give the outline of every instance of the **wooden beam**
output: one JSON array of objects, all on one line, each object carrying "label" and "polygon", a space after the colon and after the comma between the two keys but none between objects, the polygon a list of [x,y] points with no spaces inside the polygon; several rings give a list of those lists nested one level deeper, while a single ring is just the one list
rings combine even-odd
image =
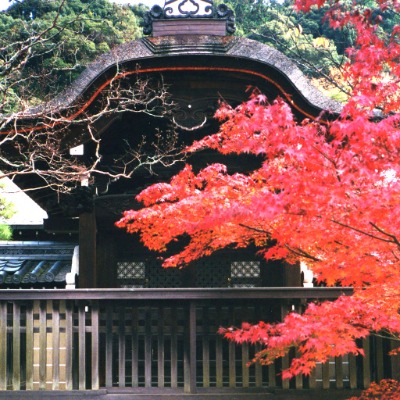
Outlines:
[{"label": "wooden beam", "polygon": [[52,300],[56,299],[73,300],[140,300],[144,301],[155,300],[235,300],[240,301],[246,299],[331,299],[335,299],[343,295],[353,295],[353,289],[348,287],[331,287],[333,288],[321,287],[306,288],[300,287],[274,287],[272,288],[264,287],[262,288],[178,288],[147,289],[135,288],[134,290],[120,289],[77,289],[73,290],[57,289],[36,289],[38,290],[10,289],[0,290],[0,301],[4,300],[8,301],[27,300]]}]

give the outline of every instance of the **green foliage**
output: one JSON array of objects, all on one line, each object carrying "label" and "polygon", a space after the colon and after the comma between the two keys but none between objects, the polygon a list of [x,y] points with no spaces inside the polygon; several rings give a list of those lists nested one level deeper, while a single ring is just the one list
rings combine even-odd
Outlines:
[{"label": "green foliage", "polygon": [[263,23],[254,34],[257,39],[276,48],[297,62],[305,74],[312,76],[320,76],[322,74],[329,75],[331,69],[342,64],[342,59],[338,53],[334,42],[323,36],[314,36],[313,34],[305,32],[302,25],[298,24],[292,13],[286,13],[284,7],[270,9],[268,16]]},{"label": "green foliage", "polygon": [[13,204],[8,201],[3,197],[0,196],[0,240],[8,240],[12,238],[12,229],[6,224],[7,220],[11,218],[14,215],[15,211]]},{"label": "green foliage", "polygon": [[257,30],[260,25],[264,22],[268,15],[269,8],[275,5],[275,1],[270,2],[263,0],[216,0],[215,5],[225,4],[234,11],[237,29],[236,34],[240,36],[248,36],[253,30]]},{"label": "green foliage", "polygon": [[344,58],[338,54],[336,43],[327,33],[328,26],[322,22],[323,12],[317,11],[309,14],[297,13],[289,2],[283,4],[275,1],[251,0],[226,0],[222,1],[229,6],[236,13],[237,34],[257,40],[276,48],[295,61],[305,74],[312,77],[318,77],[322,74],[328,76],[332,68],[337,67],[342,64]]},{"label": "green foliage", "polygon": [[107,0],[90,1],[86,0],[24,0],[13,4],[6,12],[0,13],[0,72],[0,113],[7,113],[21,109],[25,105],[22,99],[26,99],[29,104],[52,97],[72,82],[82,71],[88,63],[96,58],[99,54],[110,51],[114,46],[139,37],[141,33],[136,16],[129,7],[111,3]]}]

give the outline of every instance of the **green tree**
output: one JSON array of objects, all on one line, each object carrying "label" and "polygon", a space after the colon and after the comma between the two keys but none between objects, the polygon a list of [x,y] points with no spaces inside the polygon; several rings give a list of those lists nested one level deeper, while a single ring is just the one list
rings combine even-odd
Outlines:
[{"label": "green tree", "polygon": [[[346,100],[348,92],[346,83],[341,80],[340,66],[346,61],[346,57],[338,52],[336,42],[332,37],[337,31],[329,30],[331,36],[327,35],[329,25],[323,22],[324,13],[317,10],[309,15],[295,10],[291,2],[280,3],[276,1],[254,0],[227,0],[223,1],[236,13],[237,35],[245,36],[269,45],[277,49],[293,60],[306,75],[313,79],[315,84],[322,90],[326,90],[328,95],[340,101]],[[346,40],[347,48],[350,42]]]},{"label": "green tree", "polygon": [[[19,174],[33,174],[40,177],[38,187],[50,187],[59,192],[71,192],[84,179],[97,173],[108,176],[113,179],[128,178],[138,166],[151,165],[160,160],[167,162],[180,151],[175,149],[173,135],[167,145],[161,149],[160,143],[155,143],[151,155],[140,146],[126,149],[126,158],[120,159],[112,169],[99,170],[103,152],[101,140],[96,134],[96,122],[108,115],[118,112],[144,112],[157,115],[170,112],[172,106],[167,91],[161,83],[138,79],[133,85],[122,84],[123,71],[116,71],[114,80],[110,81],[96,105],[96,112],[92,114],[82,113],[72,121],[68,116],[68,110],[61,110],[52,104],[48,107],[32,108],[38,104],[45,104],[46,100],[52,99],[74,80],[88,64],[100,54],[111,50],[116,45],[138,38],[141,34],[137,16],[143,8],[117,5],[106,0],[25,0],[14,3],[6,12],[0,13],[0,120],[0,168],[4,176],[13,177]],[[70,156],[65,140],[64,132],[73,123],[88,133],[88,139],[96,150],[89,162]],[[56,129],[52,124],[57,117]],[[32,110],[36,110],[33,118]],[[27,124],[21,129],[22,124]]]},{"label": "green tree", "polygon": [[11,227],[7,224],[7,220],[8,220],[14,215],[15,211],[12,203],[11,203],[5,198],[1,196],[0,197],[0,240],[7,240],[11,239],[12,235],[12,231]]},{"label": "green tree", "polygon": [[129,7],[113,4],[106,0],[91,1],[87,0],[25,0],[16,2],[4,12],[0,13],[0,30],[2,34],[0,38],[0,113],[6,114],[40,102],[49,97],[53,97],[76,78],[90,61],[94,60],[99,54],[107,52],[116,45],[138,38],[141,34],[137,18]]}]

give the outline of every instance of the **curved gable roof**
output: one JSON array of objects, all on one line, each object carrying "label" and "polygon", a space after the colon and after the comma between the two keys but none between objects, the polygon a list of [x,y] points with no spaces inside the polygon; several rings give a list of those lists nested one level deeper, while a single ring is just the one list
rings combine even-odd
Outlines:
[{"label": "curved gable roof", "polygon": [[[73,115],[78,115],[91,104],[112,79],[121,78],[136,74],[167,71],[173,69],[177,70],[182,69],[195,71],[206,70],[233,71],[258,77],[276,86],[281,95],[306,116],[311,116],[304,110],[308,107],[314,110],[312,114],[316,116],[322,111],[328,111],[337,115],[341,110],[341,104],[326,97],[314,87],[292,61],[276,49],[256,41],[245,38],[201,35],[175,35],[140,39],[118,46],[112,51],[98,58],[95,62],[91,63],[69,88],[45,105],[32,109],[24,116],[29,118],[39,113],[59,111],[75,105],[83,96],[87,98],[84,103]],[[209,64],[207,58],[219,59],[217,64]],[[181,64],[180,60],[190,57],[190,63]],[[118,75],[118,70],[123,71]]]}]

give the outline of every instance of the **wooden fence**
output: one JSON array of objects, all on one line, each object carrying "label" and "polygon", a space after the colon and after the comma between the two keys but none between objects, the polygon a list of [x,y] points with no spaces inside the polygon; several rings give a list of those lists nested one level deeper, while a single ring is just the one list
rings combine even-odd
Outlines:
[{"label": "wooden fence", "polygon": [[299,376],[291,380],[282,380],[278,372],[289,365],[292,354],[267,367],[247,364],[259,347],[247,345],[239,346],[228,342],[216,333],[219,326],[239,325],[242,321],[277,320],[289,309],[303,306],[308,300],[334,298],[351,290],[318,288],[275,288],[269,289],[186,289],[160,290],[146,289],[124,290],[42,290],[38,291],[8,290],[0,291],[0,390],[97,390],[101,388],[179,388],[188,393],[194,393],[199,389],[228,388],[241,390],[255,388],[311,389],[346,388],[353,389],[367,387],[371,381],[393,376],[397,370],[387,354],[392,345],[389,341],[378,338],[367,339],[360,343],[366,354],[366,358],[350,356],[335,359],[318,367],[310,377]]}]

